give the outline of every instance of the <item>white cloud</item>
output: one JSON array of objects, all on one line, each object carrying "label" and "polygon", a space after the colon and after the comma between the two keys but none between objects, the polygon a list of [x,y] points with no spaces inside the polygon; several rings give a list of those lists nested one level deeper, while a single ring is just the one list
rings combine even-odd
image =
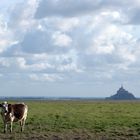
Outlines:
[{"label": "white cloud", "polygon": [[3,16],[0,16],[0,53],[4,52],[9,46],[13,44],[13,39],[12,35],[13,35],[11,31],[8,30],[10,29],[8,29],[6,21],[5,21]]},{"label": "white cloud", "polygon": [[44,64],[46,65],[46,71],[48,70],[52,70],[50,71],[57,73],[55,72],[59,73],[62,72],[60,73],[64,72],[62,73],[74,72],[78,73],[83,71],[82,68],[81,69],[78,65],[77,59],[77,55],[75,50],[71,50],[70,52],[63,54],[52,55],[46,54],[35,54],[33,58],[33,61],[39,64],[43,63]]},{"label": "white cloud", "polygon": [[32,80],[39,81],[43,81],[41,82],[45,81],[52,82],[60,81],[64,78],[63,77],[53,74],[37,74],[39,75],[35,74],[30,74],[29,76]]},{"label": "white cloud", "polygon": [[72,39],[67,35],[60,32],[55,32],[52,36],[52,37],[54,41],[54,45],[60,46],[61,47],[65,47],[70,46],[70,45],[72,41]]},{"label": "white cloud", "polygon": [[[132,47],[136,45],[136,41],[132,34],[125,31],[123,31],[123,29],[121,27],[112,25],[109,24],[105,29],[101,30],[101,31],[97,36],[93,38],[93,40],[92,47],[91,45],[88,52],[91,53],[96,53],[100,55],[103,54],[110,54],[114,56],[111,57],[117,56],[116,57],[120,56],[123,61],[123,59],[130,62],[135,62],[135,54],[133,52],[135,49]],[[116,54],[114,55],[112,54]]]},{"label": "white cloud", "polygon": [[105,46],[101,45],[97,46],[94,45],[97,45],[97,42],[96,44],[95,42],[93,47],[90,48],[90,52],[96,53],[99,54],[111,54],[115,49],[115,48],[112,44],[108,44]]},{"label": "white cloud", "polygon": [[75,17],[76,18],[72,17],[74,18],[65,18],[67,19],[63,18],[59,18],[55,19],[54,23],[55,21],[54,25],[55,23],[55,25],[59,30],[64,31],[70,31],[75,28],[79,26],[77,25],[81,24],[79,23],[79,19]]},{"label": "white cloud", "polygon": [[9,67],[10,65],[8,60],[4,58],[0,58],[0,63],[1,67]]},{"label": "white cloud", "polygon": [[27,64],[27,62],[25,61],[28,61],[23,58],[17,58],[17,64],[20,68],[21,70],[32,71],[37,71],[35,72],[40,71],[41,71],[48,68],[49,66],[49,64],[43,62],[39,63],[34,63],[33,61],[33,64]]},{"label": "white cloud", "polygon": [[2,15],[0,15],[0,33],[2,33],[7,30],[7,24],[5,20],[4,21],[4,16]]}]

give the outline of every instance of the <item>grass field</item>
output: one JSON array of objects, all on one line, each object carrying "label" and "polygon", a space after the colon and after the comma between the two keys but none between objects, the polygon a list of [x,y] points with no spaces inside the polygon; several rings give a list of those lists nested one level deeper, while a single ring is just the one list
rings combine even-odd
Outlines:
[{"label": "grass field", "polygon": [[129,102],[129,101],[120,102],[98,101],[26,101],[25,103],[28,105],[29,109],[27,121],[25,127],[25,131],[22,133],[20,133],[19,125],[18,123],[14,123],[12,135],[8,132],[7,134],[3,134],[3,126],[1,118],[0,121],[0,140],[20,140],[24,139],[29,140],[83,140],[140,140],[140,102],[136,101]]}]

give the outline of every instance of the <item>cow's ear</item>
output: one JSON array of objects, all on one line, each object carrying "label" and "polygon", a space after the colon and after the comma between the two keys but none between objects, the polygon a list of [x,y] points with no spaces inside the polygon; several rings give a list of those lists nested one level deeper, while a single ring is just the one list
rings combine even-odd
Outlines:
[{"label": "cow's ear", "polygon": [[0,104],[0,107],[2,107],[2,104]]}]

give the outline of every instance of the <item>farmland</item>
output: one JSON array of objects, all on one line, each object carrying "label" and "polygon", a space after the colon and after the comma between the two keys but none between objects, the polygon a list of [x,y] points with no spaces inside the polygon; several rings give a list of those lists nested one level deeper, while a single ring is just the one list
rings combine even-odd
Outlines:
[{"label": "farmland", "polygon": [[28,140],[32,139],[37,140],[122,140],[140,140],[140,101],[123,101],[119,102],[107,101],[25,101],[29,108],[28,116],[27,121],[25,127],[25,131],[22,133],[20,133],[19,124],[14,123],[12,135],[8,132],[7,134],[3,134],[3,126],[1,118],[0,120],[0,139],[15,140]]}]

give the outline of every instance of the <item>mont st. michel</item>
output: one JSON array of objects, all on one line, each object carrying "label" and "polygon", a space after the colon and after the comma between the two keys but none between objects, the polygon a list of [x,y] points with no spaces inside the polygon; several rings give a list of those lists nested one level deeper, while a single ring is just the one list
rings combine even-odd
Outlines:
[{"label": "mont st. michel", "polygon": [[111,96],[106,98],[106,99],[113,100],[135,100],[136,98],[133,94],[124,89],[124,87],[122,86],[118,89],[117,93]]}]

